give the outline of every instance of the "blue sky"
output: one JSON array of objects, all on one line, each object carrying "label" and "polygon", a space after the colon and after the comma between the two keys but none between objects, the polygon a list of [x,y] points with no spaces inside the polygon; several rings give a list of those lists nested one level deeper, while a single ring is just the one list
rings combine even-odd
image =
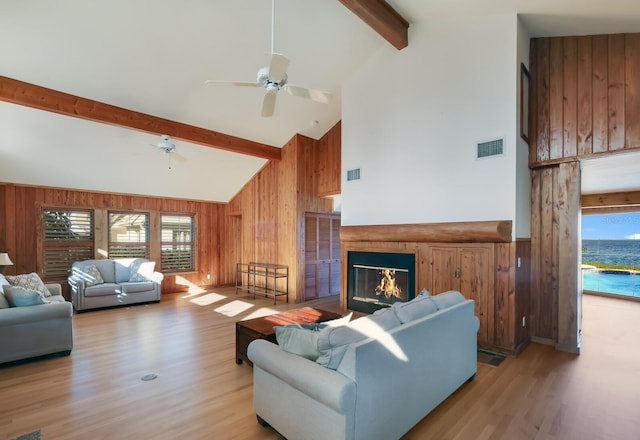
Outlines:
[{"label": "blue sky", "polygon": [[640,212],[627,212],[625,213],[608,214],[582,215],[582,239],[640,239]]}]

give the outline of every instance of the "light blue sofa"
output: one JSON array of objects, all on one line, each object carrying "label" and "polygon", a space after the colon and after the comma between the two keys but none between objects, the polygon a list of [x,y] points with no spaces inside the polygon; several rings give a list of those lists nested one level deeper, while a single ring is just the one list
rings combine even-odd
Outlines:
[{"label": "light blue sofa", "polygon": [[155,262],[141,258],[123,258],[117,259],[87,260],[73,263],[68,281],[71,289],[71,296],[74,309],[78,311],[148,302],[159,302],[161,298],[161,283],[163,279],[163,274],[155,271]]},{"label": "light blue sofa", "polygon": [[466,299],[458,292],[451,291],[436,296],[420,295],[410,302],[396,304],[392,307],[353,321],[346,326],[319,330],[318,337],[319,358],[316,362],[284,350],[277,345],[264,340],[255,340],[248,346],[248,356],[254,364],[254,409],[261,424],[268,424],[289,440],[337,439],[380,440],[398,439],[463,384],[474,377],[477,370],[477,333],[480,322],[474,314],[474,302]]},{"label": "light blue sofa", "polygon": [[42,304],[25,307],[16,307],[0,308],[0,364],[15,361],[33,358],[52,354],[69,355],[73,347],[73,311],[71,303],[64,301],[60,284],[45,284],[51,295],[46,298],[51,304]]}]

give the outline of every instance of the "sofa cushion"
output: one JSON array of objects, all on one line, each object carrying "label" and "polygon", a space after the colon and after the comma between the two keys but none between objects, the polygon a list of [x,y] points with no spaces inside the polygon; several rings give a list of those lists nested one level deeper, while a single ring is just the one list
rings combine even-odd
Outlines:
[{"label": "sofa cushion", "polygon": [[357,319],[344,326],[332,327],[328,327],[320,331],[318,337],[318,347],[319,355],[316,361],[319,364],[328,368],[336,369],[339,365],[349,344],[368,338],[381,339],[386,331],[401,324],[400,320],[396,316],[394,312],[389,308],[376,311],[373,315],[371,315]]},{"label": "sofa cushion", "polygon": [[121,294],[122,293],[120,285],[113,283],[105,283],[85,288],[84,292],[84,296],[87,297],[100,296]]},{"label": "sofa cushion", "polygon": [[143,282],[131,282],[123,283],[120,285],[123,293],[130,293],[143,292],[150,291],[154,289],[154,283],[150,281],[145,281]]},{"label": "sofa cushion", "polygon": [[318,339],[319,331],[314,329],[309,329],[304,327],[300,324],[293,324],[285,326],[275,326],[274,328],[278,344],[283,350],[306,358],[315,361],[318,357]]},{"label": "sofa cushion", "polygon": [[7,281],[13,286],[21,287],[28,290],[34,290],[39,292],[46,297],[51,295],[51,294],[37,273],[33,272],[29,274],[24,274],[13,276],[6,276]]},{"label": "sofa cushion", "polygon": [[437,295],[431,297],[434,302],[439,310],[441,310],[452,306],[456,304],[464,302],[466,299],[460,292],[451,290],[453,291],[447,291]]},{"label": "sofa cushion", "polygon": [[90,264],[83,267],[78,275],[81,276],[85,283],[85,287],[90,287],[96,285],[105,283],[99,270],[95,264]]},{"label": "sofa cushion", "polygon": [[428,315],[437,311],[438,311],[438,307],[431,296],[418,296],[409,302],[397,302],[393,304],[392,309],[402,324],[404,324],[411,321]]},{"label": "sofa cushion", "polygon": [[115,266],[113,260],[106,259],[102,260],[89,260],[88,263],[93,264],[97,267],[105,283],[113,283],[116,281]]},{"label": "sofa cushion", "polygon": [[133,281],[137,282],[142,281],[151,281],[153,273],[155,269],[155,261],[149,261],[141,259],[136,259],[130,266],[131,270],[130,277],[129,281]]},{"label": "sofa cushion", "polygon": [[10,283],[8,282],[3,274],[0,274],[0,287],[4,286],[5,285],[9,285]]},{"label": "sofa cushion", "polygon": [[329,327],[335,327],[348,324],[352,316],[352,312],[343,317],[318,323],[302,324],[293,324],[282,326],[275,326],[274,328],[278,345],[285,351],[302,356],[308,359],[315,361],[319,357],[318,344],[318,337],[320,330]]},{"label": "sofa cushion", "polygon": [[4,294],[8,302],[11,307],[21,307],[39,305],[49,303],[41,292],[33,290],[25,289],[21,287],[6,285],[3,288]]},{"label": "sofa cushion", "polygon": [[10,306],[4,294],[4,290],[0,290],[0,309],[9,308]]}]

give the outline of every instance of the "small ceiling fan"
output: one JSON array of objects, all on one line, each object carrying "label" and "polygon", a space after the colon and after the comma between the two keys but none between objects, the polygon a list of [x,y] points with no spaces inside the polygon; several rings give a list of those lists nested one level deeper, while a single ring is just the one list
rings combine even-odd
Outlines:
[{"label": "small ceiling fan", "polygon": [[169,156],[169,169],[171,169],[171,159],[173,158],[181,163],[187,159],[178,153],[176,146],[171,140],[170,135],[161,135],[161,141],[156,144],[149,144],[155,147],[162,153]]},{"label": "small ceiling fan", "polygon": [[269,66],[261,68],[258,72],[256,82],[207,80],[205,84],[213,86],[261,87],[265,89],[261,115],[264,117],[271,117],[274,113],[277,92],[283,90],[292,95],[312,100],[316,102],[327,103],[331,100],[331,93],[327,91],[315,90],[288,84],[288,77],[286,71],[289,64],[289,59],[283,55],[275,52],[274,47],[275,33],[274,29],[275,25],[275,0],[272,0],[272,13],[271,56]]}]

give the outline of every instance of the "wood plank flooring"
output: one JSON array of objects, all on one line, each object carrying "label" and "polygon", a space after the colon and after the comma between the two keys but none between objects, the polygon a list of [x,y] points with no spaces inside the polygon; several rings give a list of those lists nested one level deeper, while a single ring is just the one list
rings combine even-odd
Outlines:
[{"label": "wood plank flooring", "polygon": [[[0,439],[10,439],[40,428],[44,439],[281,439],[278,434],[257,424],[252,408],[252,369],[247,364],[235,365],[235,321],[301,306],[280,302],[274,307],[271,299],[235,295],[231,287],[198,294],[169,294],[158,304],[74,314],[74,349],[70,357],[54,358],[0,368]],[[532,343],[518,358],[508,358],[498,368],[481,364],[475,381],[466,384],[409,432],[404,439],[640,439],[640,386],[636,381],[640,372],[639,329],[635,324],[640,319],[640,304],[608,298],[584,296],[583,352],[580,356],[557,352],[550,347]],[[340,313],[338,297],[304,303]],[[149,372],[159,374],[156,380],[142,381],[141,377]]]}]

